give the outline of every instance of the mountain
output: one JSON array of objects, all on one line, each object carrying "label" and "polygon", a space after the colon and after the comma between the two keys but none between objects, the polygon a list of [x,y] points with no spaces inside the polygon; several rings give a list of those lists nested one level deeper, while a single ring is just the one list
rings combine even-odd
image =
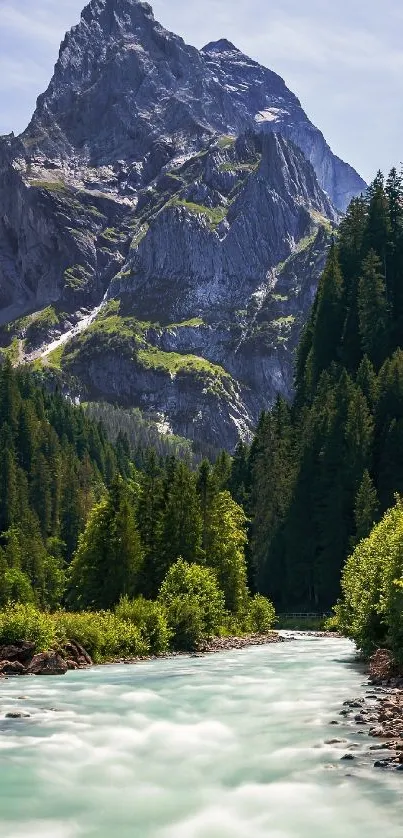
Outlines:
[{"label": "mountain", "polygon": [[18,139],[11,135],[0,140],[0,318],[3,346],[19,358],[33,360],[54,346],[57,354],[46,354],[45,363],[60,363],[66,374],[75,376],[87,398],[106,398],[161,414],[176,433],[204,440],[207,445],[233,447],[240,435],[249,435],[261,410],[271,404],[278,390],[289,396],[292,390],[292,354],[313,299],[333,228],[352,197],[366,187],[355,171],[335,156],[280,77],[244,55],[224,39],[197,50],[155,22],[150,5],[132,0],[93,0],[83,11],[80,22],[63,40],[51,84],[39,99],[30,125]]}]

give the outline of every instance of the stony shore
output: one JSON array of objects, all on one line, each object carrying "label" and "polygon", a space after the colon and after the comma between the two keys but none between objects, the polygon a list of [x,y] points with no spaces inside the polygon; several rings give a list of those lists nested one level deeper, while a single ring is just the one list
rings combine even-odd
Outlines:
[{"label": "stony shore", "polygon": [[[93,661],[87,651],[78,643],[74,641],[69,642],[60,650],[35,654],[35,644],[27,641],[17,641],[12,644],[0,647],[0,678],[21,675],[62,675],[71,670],[87,668],[93,665]],[[203,641],[193,653],[193,656],[202,656],[206,654],[242,649],[253,646],[261,646],[285,641],[276,631],[268,634],[254,634],[237,637],[218,637]],[[140,657],[132,659],[113,659],[107,665],[111,665],[116,663],[135,664],[142,661],[188,655],[190,652],[171,652],[164,655]]]},{"label": "stony shore", "polygon": [[[354,726],[359,727],[361,732],[366,731],[369,737],[374,740],[380,740],[369,745],[369,752],[374,761],[374,767],[378,769],[403,771],[403,677],[396,672],[390,653],[385,650],[378,650],[370,660],[368,688],[364,696],[345,702],[340,714],[343,718]],[[354,759],[351,755],[343,758]]]}]

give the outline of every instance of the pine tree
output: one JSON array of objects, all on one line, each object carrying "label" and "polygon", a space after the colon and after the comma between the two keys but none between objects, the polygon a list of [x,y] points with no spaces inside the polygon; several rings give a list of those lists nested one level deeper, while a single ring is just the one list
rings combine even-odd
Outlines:
[{"label": "pine tree", "polygon": [[228,491],[216,494],[212,500],[208,521],[206,537],[206,564],[215,570],[220,588],[224,592],[226,608],[234,614],[241,616],[246,614],[248,603],[247,572],[245,557],[245,549],[247,541],[246,528],[246,516],[242,509],[232,498]]},{"label": "pine tree", "polygon": [[92,511],[87,525],[79,540],[79,545],[70,568],[70,596],[73,603],[78,607],[98,610],[111,608],[117,604],[122,596],[134,597],[139,591],[143,560],[143,551],[133,509],[132,499],[126,486],[118,477],[113,483],[106,497],[96,505]]},{"label": "pine tree", "polygon": [[230,478],[228,483],[228,487],[234,500],[246,510],[249,506],[249,499],[251,484],[251,478],[249,462],[249,447],[241,440],[236,447],[232,460]]},{"label": "pine tree", "polygon": [[166,501],[163,518],[162,533],[161,567],[159,577],[161,583],[169,568],[180,558],[191,563],[203,560],[202,543],[202,521],[199,498],[198,499],[195,477],[183,463],[175,463],[172,471],[168,468],[168,482]]},{"label": "pine tree", "polygon": [[141,479],[141,489],[138,507],[138,523],[145,555],[141,588],[144,595],[153,599],[157,595],[161,579],[162,552],[163,548],[162,538],[163,520],[163,483],[161,466],[155,450],[151,449],[145,456],[144,467],[144,472]]},{"label": "pine tree", "polygon": [[360,541],[368,536],[374,525],[379,507],[379,503],[375,487],[367,468],[363,475],[362,480],[357,493],[354,512],[355,518],[355,537],[354,542],[356,545]]},{"label": "pine tree", "polygon": [[378,257],[384,276],[386,273],[387,260],[390,231],[390,219],[388,199],[385,189],[384,177],[379,171],[368,191],[368,213],[364,239],[365,250],[368,255],[373,250]]},{"label": "pine tree", "polygon": [[330,252],[324,272],[319,285],[317,301],[317,307],[312,340],[312,354],[309,361],[309,365],[312,371],[311,375],[312,385],[316,385],[323,370],[328,369],[333,362],[339,360],[340,355],[344,318],[344,286],[338,258],[337,247],[333,245]]},{"label": "pine tree", "polygon": [[12,527],[16,520],[17,516],[18,499],[17,468],[15,451],[14,447],[12,429],[8,423],[4,423],[0,433],[0,533]]},{"label": "pine tree", "polygon": [[373,249],[363,263],[362,274],[359,285],[358,305],[359,315],[359,326],[363,353],[367,355],[377,370],[382,364],[387,354],[388,344],[389,315],[384,278],[381,272],[381,263]]}]

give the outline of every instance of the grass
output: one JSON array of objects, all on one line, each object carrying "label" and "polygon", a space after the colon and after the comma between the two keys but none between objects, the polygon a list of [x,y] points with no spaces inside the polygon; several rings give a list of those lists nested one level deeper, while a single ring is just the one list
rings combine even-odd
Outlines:
[{"label": "grass", "polygon": [[86,287],[91,279],[91,274],[81,265],[75,265],[66,269],[64,273],[64,286],[70,288],[73,290],[79,290]]},{"label": "grass", "polygon": [[180,373],[192,374],[205,377],[208,376],[218,381],[232,378],[221,366],[212,363],[203,358],[193,355],[183,355],[173,352],[165,352],[149,345],[147,347],[138,351],[137,356],[137,360],[146,368],[150,369],[161,370],[175,376]]},{"label": "grass", "polygon": [[126,239],[126,235],[120,231],[116,228],[107,228],[100,234],[102,238],[111,243],[118,243]]},{"label": "grass", "polygon": [[182,206],[187,209],[191,213],[197,215],[204,215],[208,221],[210,228],[214,229],[223,221],[227,214],[229,208],[220,206],[221,207],[210,208],[203,205],[190,202],[181,199],[175,198],[169,203],[172,206]]},{"label": "grass", "polygon": [[232,136],[228,135],[223,135],[218,139],[217,144],[219,148],[224,149],[228,148],[234,145],[236,141],[236,138]]},{"label": "grass", "polygon": [[283,617],[279,614],[276,624],[276,630],[305,631],[322,631],[326,630],[327,616],[321,617]]},{"label": "grass", "polygon": [[277,319],[273,321],[271,325],[276,328],[277,327],[290,326],[295,322],[296,318],[294,315],[287,315],[289,316],[284,316]]},{"label": "grass", "polygon": [[48,366],[61,370],[62,366],[62,360],[66,346],[65,344],[61,344],[61,345],[44,357],[43,362]]},{"label": "grass", "polygon": [[243,171],[251,173],[257,170],[260,164],[260,160],[253,163],[224,163],[219,166],[218,171],[222,173],[235,171],[233,172]]},{"label": "grass", "polygon": [[334,229],[333,225],[328,218],[317,211],[311,209],[310,212],[311,217],[314,222],[325,228],[328,233],[332,233]]},{"label": "grass", "polygon": [[14,336],[9,346],[0,350],[1,354],[10,361],[13,366],[19,365],[21,354],[22,349],[23,351],[24,342],[16,336]]},{"label": "grass", "polygon": [[199,327],[204,325],[203,319],[199,317],[196,317],[191,319],[177,323],[169,324],[169,326],[165,327],[167,330],[177,328],[183,328],[187,327],[194,328]]},{"label": "grass", "polygon": [[141,242],[146,236],[149,229],[149,224],[144,222],[137,231],[134,236],[130,245],[131,249],[137,248]]},{"label": "grass", "polygon": [[183,178],[172,172],[166,172],[166,177],[168,177],[180,183],[181,184],[185,183],[184,182]]},{"label": "grass", "polygon": [[29,185],[36,188],[43,189],[53,192],[63,192],[67,191],[67,186],[63,181],[59,180],[52,181],[40,180],[31,180]]}]

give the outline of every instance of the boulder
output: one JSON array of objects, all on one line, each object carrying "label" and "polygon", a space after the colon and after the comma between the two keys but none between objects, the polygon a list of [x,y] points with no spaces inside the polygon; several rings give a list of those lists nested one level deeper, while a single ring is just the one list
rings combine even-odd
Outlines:
[{"label": "boulder", "polygon": [[385,649],[379,649],[371,656],[369,670],[370,682],[374,684],[385,683],[387,686],[388,681],[396,675],[396,666],[393,660],[393,657],[390,651]]},{"label": "boulder", "polygon": [[30,664],[28,670],[28,674],[41,675],[56,675],[65,674],[68,670],[67,662],[62,658],[60,654],[53,652],[48,652],[35,655]]},{"label": "boulder", "polygon": [[75,661],[79,667],[93,666],[93,662],[90,656],[83,646],[76,641],[72,640],[65,644],[63,652],[67,658],[71,661]]},{"label": "boulder", "polygon": [[12,661],[6,660],[0,661],[0,673],[4,675],[21,675],[26,674],[26,669],[22,663],[16,660]]},{"label": "boulder", "polygon": [[20,719],[30,718],[30,714],[25,713],[21,712],[16,712],[12,711],[14,712],[9,712],[5,714],[5,718],[7,719],[11,719],[15,720]]},{"label": "boulder", "polygon": [[0,646],[0,661],[8,661],[10,662],[17,661],[24,664],[31,660],[35,651],[35,643],[33,642],[20,640],[8,645]]}]

